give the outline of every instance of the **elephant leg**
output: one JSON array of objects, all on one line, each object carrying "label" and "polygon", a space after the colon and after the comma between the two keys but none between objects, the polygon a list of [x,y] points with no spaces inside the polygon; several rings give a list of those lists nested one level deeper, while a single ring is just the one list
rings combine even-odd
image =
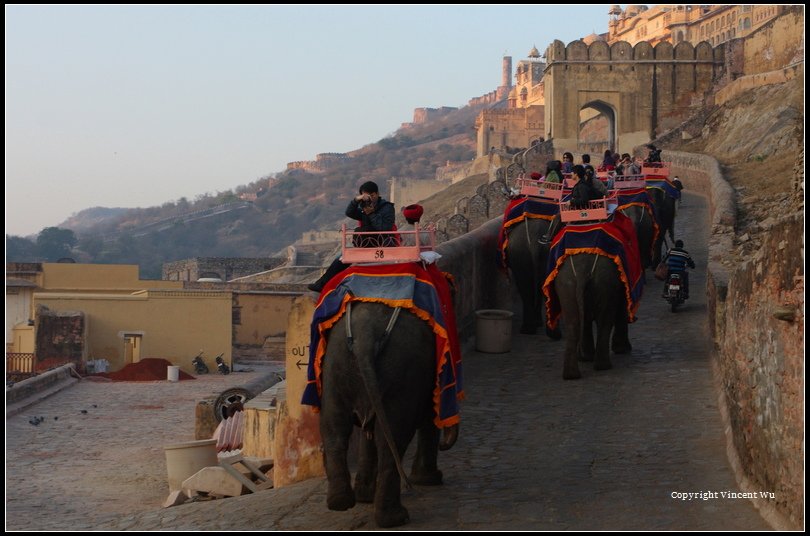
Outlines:
[{"label": "elephant leg", "polygon": [[592,362],[594,359],[595,349],[593,335],[593,317],[590,311],[590,307],[586,304],[585,318],[583,327],[582,328],[582,335],[580,353],[579,359],[584,362]]},{"label": "elephant leg", "polygon": [[597,339],[594,366],[594,370],[607,370],[612,368],[612,364],[610,360],[609,349],[611,332],[613,328],[613,321],[602,320],[597,322]]},{"label": "elephant leg", "polygon": [[324,400],[321,410],[320,429],[324,451],[324,463],[328,482],[327,505],[330,510],[344,511],[355,506],[355,496],[351,486],[351,477],[348,466],[347,459],[348,444],[353,425],[351,413],[348,409]]},{"label": "elephant leg", "polygon": [[[382,528],[395,527],[409,523],[409,514],[406,508],[401,504],[401,480],[391,451],[382,433],[377,433],[375,437],[378,453],[378,459],[377,482],[374,501],[374,514],[377,525]],[[407,446],[413,435],[413,429],[409,434],[404,432],[396,426],[392,426],[392,434],[401,459],[404,455]],[[401,421],[394,417],[389,415],[391,423],[406,422],[405,418]]]},{"label": "elephant leg", "polygon": [[410,480],[415,484],[426,485],[441,485],[443,476],[437,465],[438,449],[440,430],[430,421],[420,427],[417,433],[417,448],[410,476]]},{"label": "elephant leg", "polygon": [[539,317],[537,305],[537,298],[532,277],[529,281],[525,281],[525,273],[522,277],[515,276],[519,293],[521,297],[523,313],[522,322],[520,329],[520,334],[536,334],[539,323]]},{"label": "elephant leg", "polygon": [[562,266],[554,283],[558,298],[562,308],[562,319],[566,327],[563,379],[581,379],[581,374],[578,363],[580,340],[582,329],[582,322],[578,304],[576,283],[570,265],[567,261]]},{"label": "elephant leg", "polygon": [[359,447],[359,451],[358,470],[355,477],[355,483],[354,490],[357,501],[361,503],[372,503],[374,499],[375,488],[377,473],[377,448],[373,436],[369,436],[365,432],[361,431],[361,435]]},{"label": "elephant leg", "polygon": [[629,340],[628,326],[626,312],[624,309],[624,302],[622,302],[622,307],[617,308],[612,340],[612,349],[615,354],[624,354],[632,352],[632,346]]}]

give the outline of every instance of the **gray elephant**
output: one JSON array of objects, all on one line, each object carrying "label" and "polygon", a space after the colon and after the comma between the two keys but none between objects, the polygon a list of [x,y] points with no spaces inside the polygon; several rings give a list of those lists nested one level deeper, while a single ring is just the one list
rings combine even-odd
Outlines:
[{"label": "gray elephant", "polygon": [[[618,211],[611,220],[601,225],[570,226],[556,236],[550,248],[549,274],[544,283],[543,289],[547,302],[547,325],[555,327],[560,314],[566,326],[566,342],[563,379],[576,379],[581,377],[577,361],[594,361],[595,370],[604,370],[612,367],[609,356],[610,346],[616,354],[631,352],[632,348],[628,335],[628,322],[633,321],[643,289],[644,279],[639,256],[636,230],[631,220]],[[593,325],[595,321],[597,336],[594,344]]]},{"label": "gray elephant", "polygon": [[653,248],[657,239],[656,228],[657,224],[652,217],[646,208],[635,204],[619,208],[633,223],[636,230],[642,270],[652,266]]},{"label": "gray elephant", "polygon": [[[510,268],[521,299],[523,312],[520,332],[524,334],[535,334],[542,321],[542,312],[544,308],[542,284],[547,275],[548,237],[551,220],[559,211],[559,204],[550,200],[529,197],[515,201],[505,213],[502,233],[505,240],[503,247],[504,264]],[[558,340],[562,337],[559,329],[547,329],[546,334],[553,339]]]},{"label": "gray elephant", "polygon": [[541,245],[538,240],[548,232],[549,220],[538,218],[527,218],[509,227],[506,232],[508,240],[505,250],[506,258],[521,299],[523,311],[520,333],[527,334],[535,334],[542,321],[543,304],[541,286],[546,274],[548,248]]},{"label": "gray elephant", "polygon": [[[629,353],[632,349],[628,335],[625,288],[615,263],[610,258],[596,254],[578,254],[568,256],[559,267],[553,283],[566,328],[566,340],[563,374],[564,379],[581,379],[578,360],[593,361],[595,370],[606,370],[612,367],[609,355],[610,336],[613,331],[612,348],[616,354]],[[592,325],[595,321],[597,334],[595,346]]]},{"label": "gray elephant", "polygon": [[667,233],[674,243],[674,224],[676,212],[676,197],[661,188],[648,186],[647,190],[652,200],[655,210],[656,219],[659,227],[659,233],[653,245],[653,255],[650,266],[656,267],[661,261],[662,257],[662,247]]},{"label": "gray elephant", "polygon": [[[418,431],[417,450],[409,480],[421,484],[442,484],[442,475],[437,466],[437,450],[449,449],[457,439],[458,425],[446,428],[443,443],[439,443],[439,432],[434,423],[433,393],[436,383],[435,335],[430,325],[405,309],[400,309],[393,327],[386,336],[387,327],[395,309],[381,303],[352,302],[349,314],[344,314],[328,333],[328,342],[323,359],[320,425],[328,484],[327,505],[330,510],[345,510],[354,506],[355,502],[374,502],[375,522],[381,527],[392,527],[407,524],[410,515],[400,501],[401,459],[414,435]],[[347,457],[349,439],[355,424],[362,428],[358,469],[352,489]]]}]

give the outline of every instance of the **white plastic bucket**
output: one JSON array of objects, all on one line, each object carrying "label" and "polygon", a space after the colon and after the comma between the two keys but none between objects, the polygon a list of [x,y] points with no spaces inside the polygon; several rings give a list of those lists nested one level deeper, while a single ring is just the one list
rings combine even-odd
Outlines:
[{"label": "white plastic bucket", "polygon": [[165,446],[166,462],[170,492],[181,490],[183,482],[203,468],[218,465],[215,439],[206,439]]},{"label": "white plastic bucket", "polygon": [[476,311],[476,350],[480,352],[489,353],[505,353],[511,351],[512,328],[512,318],[514,315],[513,311],[490,309]]},{"label": "white plastic bucket", "polygon": [[171,366],[171,365],[167,367],[167,380],[170,382],[179,382],[179,376],[180,366]]}]

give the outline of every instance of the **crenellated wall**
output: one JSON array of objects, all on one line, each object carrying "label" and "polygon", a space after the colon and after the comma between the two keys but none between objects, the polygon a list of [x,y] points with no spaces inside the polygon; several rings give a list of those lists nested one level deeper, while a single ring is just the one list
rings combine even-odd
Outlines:
[{"label": "crenellated wall", "polygon": [[547,67],[544,79],[546,104],[545,125],[549,138],[553,138],[557,147],[577,148],[580,109],[591,107],[615,116],[615,151],[630,152],[632,148],[679,124],[704,104],[704,96],[724,72],[725,47],[712,48],[706,41],[694,46],[687,42],[682,42],[675,46],[667,42],[660,42],[655,47],[644,41],[633,46],[626,42],[619,42],[609,45],[603,41],[596,41],[588,45],[581,41],[575,41],[565,45],[557,39],[546,50]]},{"label": "crenellated wall", "polygon": [[508,147],[518,147],[525,148],[530,146],[532,142],[545,136],[544,106],[530,106],[526,108],[493,109],[483,110],[476,119],[475,127],[477,131],[477,157],[487,155],[493,147],[498,150]]},{"label": "crenellated wall", "polygon": [[225,281],[269,270],[283,264],[284,258],[231,258],[209,257],[196,257],[162,264],[162,279],[166,281],[197,281],[204,274],[216,274],[221,280]]},{"label": "crenellated wall", "polygon": [[402,178],[393,178],[389,180],[390,190],[390,201],[396,206],[398,210],[413,203],[417,203],[446,188],[450,185],[450,181],[408,179]]}]

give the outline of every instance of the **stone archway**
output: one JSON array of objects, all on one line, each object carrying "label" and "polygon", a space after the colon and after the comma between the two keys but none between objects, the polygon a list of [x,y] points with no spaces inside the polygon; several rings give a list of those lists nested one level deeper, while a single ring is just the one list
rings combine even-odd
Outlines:
[{"label": "stone archway", "polygon": [[617,42],[610,45],[603,41],[596,41],[587,46],[582,40],[566,44],[556,40],[546,50],[547,66],[543,77],[545,99],[544,124],[548,136],[553,142],[556,151],[572,150],[579,147],[580,111],[587,106],[611,117],[608,141],[616,152],[629,152],[682,122],[703,105],[704,98],[716,80],[723,74],[725,47],[703,49],[701,44],[694,46],[684,41],[674,46],[666,41],[653,45],[643,41],[633,45],[627,42]]},{"label": "stone archway", "polygon": [[577,150],[584,153],[601,154],[607,149],[616,150],[616,113],[613,106],[601,100],[595,100],[584,103],[580,109],[580,124],[577,137]]}]

